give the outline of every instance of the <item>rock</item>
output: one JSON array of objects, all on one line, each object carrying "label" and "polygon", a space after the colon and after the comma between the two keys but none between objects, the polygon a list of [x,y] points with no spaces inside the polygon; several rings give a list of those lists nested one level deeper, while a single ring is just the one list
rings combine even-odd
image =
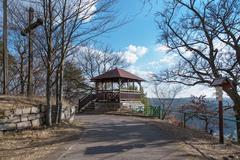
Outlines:
[{"label": "rock", "polygon": [[21,117],[21,121],[24,122],[24,121],[28,121],[28,115],[22,115]]},{"label": "rock", "polygon": [[23,122],[17,123],[17,129],[21,129],[30,128],[31,126],[31,122],[29,121],[25,121],[27,122]]},{"label": "rock", "polygon": [[62,111],[61,116],[62,121],[63,120],[66,119],[65,115]]},{"label": "rock", "polygon": [[69,119],[68,121],[71,123],[74,121],[74,115],[72,115]]},{"label": "rock", "polygon": [[36,120],[32,120],[31,124],[32,122],[32,127],[35,128],[39,127],[40,125],[40,120],[38,119],[34,119]]},{"label": "rock", "polygon": [[17,108],[14,110],[14,114],[17,115],[22,115],[22,111],[23,112],[21,108]]},{"label": "rock", "polygon": [[3,137],[3,131],[0,131],[0,138]]},{"label": "rock", "polygon": [[235,157],[233,155],[229,155],[228,158],[234,159]]},{"label": "rock", "polygon": [[0,127],[0,131],[12,130],[16,129],[16,124],[14,123],[4,123],[6,124],[1,124]]},{"label": "rock", "polygon": [[31,112],[31,108],[23,108],[22,110],[22,114],[29,114]]},{"label": "rock", "polygon": [[11,117],[11,118],[7,120],[7,123],[13,123],[20,122],[21,121],[21,117],[19,116],[13,116],[15,117]]},{"label": "rock", "polygon": [[0,119],[0,124],[8,122],[9,119],[5,117]]},{"label": "rock", "polygon": [[5,110],[4,112],[4,116],[8,117],[12,115],[12,112],[9,110]]},{"label": "rock", "polygon": [[40,114],[31,114],[28,116],[28,120],[32,120],[39,119],[40,118]]},{"label": "rock", "polygon": [[70,109],[70,113],[73,114],[74,114],[76,110],[75,106],[72,106]]},{"label": "rock", "polygon": [[42,105],[40,105],[40,111],[42,112],[46,112],[46,106]]},{"label": "rock", "polygon": [[31,113],[39,113],[40,111],[41,110],[37,107],[32,107],[31,109]]}]

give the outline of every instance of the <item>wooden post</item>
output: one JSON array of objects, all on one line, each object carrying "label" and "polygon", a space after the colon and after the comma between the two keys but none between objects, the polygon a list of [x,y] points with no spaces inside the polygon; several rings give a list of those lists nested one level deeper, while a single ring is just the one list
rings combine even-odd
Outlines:
[{"label": "wooden post", "polygon": [[27,96],[32,96],[33,92],[33,79],[33,56],[32,51],[33,49],[32,44],[32,40],[33,30],[37,27],[43,24],[43,22],[41,18],[37,19],[37,21],[33,23],[34,13],[34,9],[30,7],[28,13],[29,14],[28,25],[25,29],[21,31],[22,36],[26,36],[28,33],[28,45],[29,49],[28,54],[28,69],[27,86]]},{"label": "wooden post", "polygon": [[[29,41],[28,45],[29,49],[28,54],[28,72],[27,87],[27,96],[32,96],[33,92],[33,84],[32,80],[33,74],[33,58],[32,49],[33,51],[32,42],[32,30],[29,30],[28,35],[28,43]],[[34,13],[34,9],[30,7],[29,10],[29,20],[28,24],[30,27],[31,22],[32,24]]]},{"label": "wooden post", "polygon": [[95,82],[95,89],[96,95],[98,93],[99,87],[99,82]]},{"label": "wooden post", "polygon": [[118,82],[119,88],[119,103],[121,100],[121,80],[119,78]]},{"label": "wooden post", "polygon": [[135,92],[135,84],[133,80],[133,92]]},{"label": "wooden post", "polygon": [[8,2],[7,0],[3,0],[3,94],[8,94],[8,53],[7,49],[8,35],[8,23],[7,19],[8,15],[8,7],[7,2]]},{"label": "wooden post", "polygon": [[114,89],[113,87],[115,87],[113,85],[113,81],[111,82],[112,86],[112,93]]},{"label": "wooden post", "polygon": [[223,124],[223,105],[222,100],[219,100],[219,143],[222,144],[224,143],[224,139]]}]

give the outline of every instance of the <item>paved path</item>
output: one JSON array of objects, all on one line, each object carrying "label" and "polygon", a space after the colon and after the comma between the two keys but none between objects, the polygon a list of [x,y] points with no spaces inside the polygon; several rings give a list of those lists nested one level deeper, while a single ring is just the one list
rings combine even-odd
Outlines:
[{"label": "paved path", "polygon": [[200,156],[196,157],[196,155],[185,152],[183,148],[184,148],[180,140],[175,138],[170,132],[166,130],[162,130],[155,124],[139,118],[118,116],[106,115],[81,115],[76,117],[84,123],[86,128],[82,134],[79,139],[67,143],[64,150],[60,150],[49,157],[49,159],[66,160],[161,160],[167,160],[181,159],[185,160],[190,159],[204,159]]}]

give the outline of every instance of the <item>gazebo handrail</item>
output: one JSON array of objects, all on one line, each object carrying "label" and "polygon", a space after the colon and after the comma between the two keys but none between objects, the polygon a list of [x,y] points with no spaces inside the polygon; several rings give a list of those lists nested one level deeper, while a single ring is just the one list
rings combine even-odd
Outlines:
[{"label": "gazebo handrail", "polygon": [[[141,91],[137,90],[130,90],[124,89],[120,89],[120,92],[124,93],[122,92],[127,93],[141,93]],[[119,89],[113,89],[115,90],[110,89],[106,90],[100,90],[102,89],[96,91],[101,92],[119,92]]]}]

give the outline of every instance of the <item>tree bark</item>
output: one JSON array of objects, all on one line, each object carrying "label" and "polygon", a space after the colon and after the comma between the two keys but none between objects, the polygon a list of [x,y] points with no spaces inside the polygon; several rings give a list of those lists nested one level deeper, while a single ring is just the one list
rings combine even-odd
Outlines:
[{"label": "tree bark", "polygon": [[8,33],[8,23],[7,19],[8,15],[8,7],[7,2],[8,2],[7,0],[3,0],[3,94],[8,94],[8,53],[7,49]]},{"label": "tree bark", "polygon": [[52,84],[51,79],[51,65],[52,64],[48,63],[47,75],[47,79],[46,92],[47,109],[47,122],[48,126],[52,126],[52,113],[51,98],[51,84],[52,86],[51,82]]},{"label": "tree bark", "polygon": [[63,90],[63,72],[64,72],[63,68],[64,64],[63,63],[60,67],[59,83],[59,114],[58,121],[60,124],[61,120],[62,116],[61,118],[62,113],[61,115],[62,111],[62,104]]},{"label": "tree bark", "polygon": [[[30,97],[33,95],[33,79],[32,81],[33,73],[33,55],[32,50],[33,52],[32,39],[32,35],[33,35],[31,30],[29,30],[28,37],[28,45],[29,49],[28,52],[28,74],[27,89],[27,96]],[[29,26],[32,22],[34,17],[32,16],[34,16],[34,12],[33,8],[30,7],[29,10],[29,24],[28,24]]]},{"label": "tree bark", "polygon": [[22,53],[20,56],[20,79],[21,89],[20,94],[23,95],[24,95],[24,86],[25,88],[24,79],[24,61],[23,63],[24,59],[24,55]]},{"label": "tree bark", "polygon": [[233,108],[234,110],[236,121],[237,137],[238,142],[240,145],[240,96],[237,91],[237,88],[233,89],[225,90],[225,91],[232,100],[234,104]]},{"label": "tree bark", "polygon": [[49,24],[48,29],[49,27],[49,32],[47,34],[48,40],[47,61],[47,78],[46,93],[47,109],[48,113],[47,114],[47,124],[50,126],[52,126],[52,108],[51,104],[52,86],[52,82],[51,78],[52,72],[52,59],[53,45],[52,40],[53,42],[53,23],[52,6],[52,2],[53,1],[49,0],[47,7],[48,12],[49,16],[48,18],[49,20]]},{"label": "tree bark", "polygon": [[55,97],[56,103],[56,112],[57,110],[55,122],[57,125],[59,121],[60,108],[59,107],[59,70],[57,70],[56,73],[56,77],[55,81],[56,87],[56,93]]}]

